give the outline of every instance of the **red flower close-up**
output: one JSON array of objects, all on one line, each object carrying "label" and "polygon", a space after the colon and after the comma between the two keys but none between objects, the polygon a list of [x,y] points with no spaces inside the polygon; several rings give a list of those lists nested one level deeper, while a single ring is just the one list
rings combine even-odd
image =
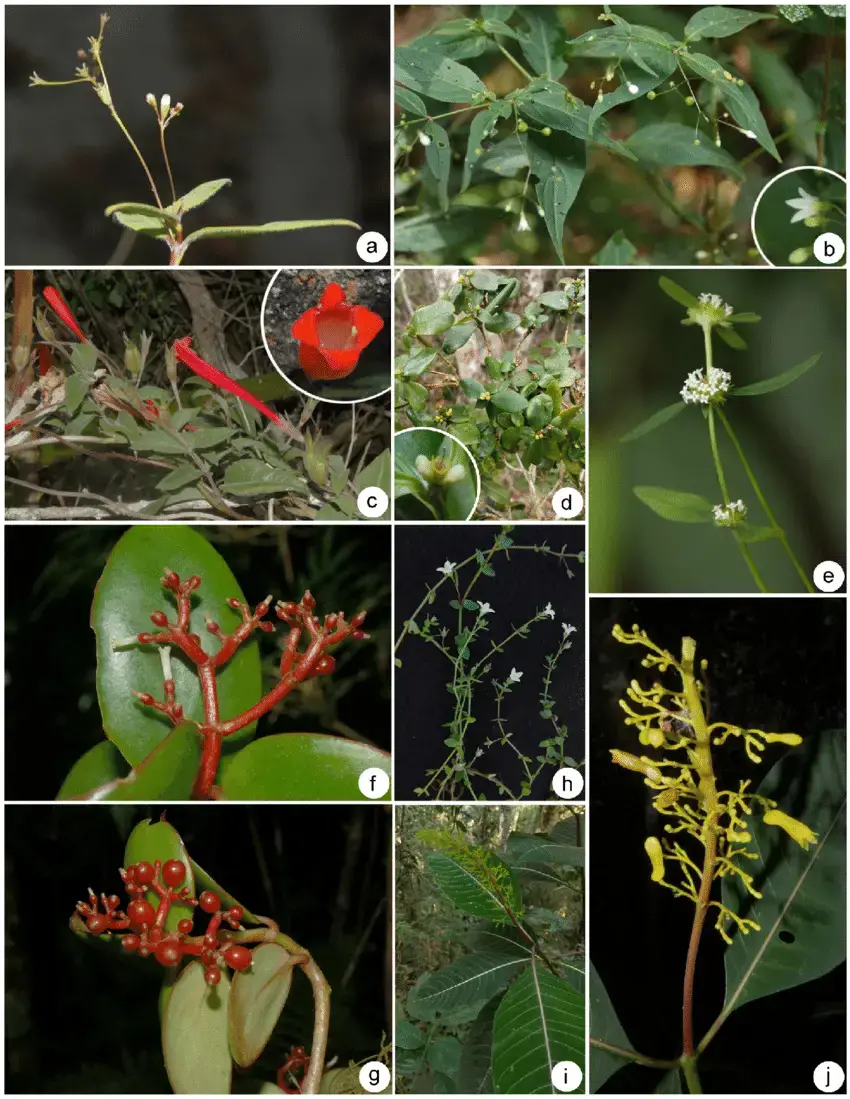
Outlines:
[{"label": "red flower close-up", "polygon": [[324,292],[318,306],[310,308],[296,320],[291,329],[292,336],[299,344],[299,362],[306,374],[313,380],[336,380],[344,378],[354,371],[362,352],[382,330],[384,322],[379,315],[363,307],[349,303],[343,290],[337,283],[330,283]]}]

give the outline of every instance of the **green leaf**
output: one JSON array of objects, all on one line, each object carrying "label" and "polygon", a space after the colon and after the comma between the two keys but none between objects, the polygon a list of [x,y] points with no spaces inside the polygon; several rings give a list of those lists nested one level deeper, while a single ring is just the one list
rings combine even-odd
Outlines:
[{"label": "green leaf", "polygon": [[70,361],[73,370],[89,380],[97,365],[99,354],[92,344],[77,344],[70,349]]},{"label": "green leaf", "polygon": [[233,896],[230,892],[222,887],[209,873],[194,860],[190,858],[189,860],[193,873],[197,891],[211,890],[219,895],[225,907],[241,907],[243,911],[242,923],[260,924],[260,920],[239,900]]},{"label": "green leaf", "polygon": [[598,1092],[611,1076],[630,1062],[594,1045],[592,1039],[603,1041],[608,1045],[625,1050],[632,1050],[634,1047],[622,1027],[606,989],[591,960],[589,962],[590,1057],[590,1072],[589,1087],[592,1092]]},{"label": "green leaf", "polygon": [[783,388],[796,380],[816,364],[823,353],[819,352],[781,374],[757,383],[741,387],[734,387],[731,391],[730,396],[752,396],[774,391]]},{"label": "green leaf", "polygon": [[402,111],[405,115],[409,114],[418,118],[424,118],[428,113],[426,105],[420,97],[408,89],[398,86],[394,88],[396,106],[400,107]]},{"label": "green leaf", "polygon": [[654,1089],[654,1093],[659,1094],[668,1094],[681,1095],[685,1094],[681,1077],[680,1069],[676,1067],[665,1072],[661,1079]]},{"label": "green leaf", "polygon": [[307,229],[340,226],[353,228],[358,230],[362,228],[359,224],[347,219],[322,219],[318,220],[277,221],[255,226],[208,226],[195,231],[184,239],[181,252],[185,252],[191,243],[201,239],[243,237]]},{"label": "green leaf", "polygon": [[73,415],[87,395],[89,387],[88,381],[80,375],[76,374],[70,374],[65,381],[65,395],[64,406],[66,411],[69,415]]},{"label": "green leaf", "polygon": [[566,35],[557,10],[543,6],[531,7],[520,7],[519,14],[528,27],[527,32],[518,32],[517,37],[525,57],[535,74],[547,76],[550,80],[559,80],[566,70],[567,64],[562,56]]},{"label": "green leaf", "polygon": [[444,851],[428,856],[428,866],[438,886],[458,909],[466,913],[499,922],[507,921],[506,905],[516,914],[522,910],[522,895],[513,870],[499,857],[483,848],[457,840],[445,833],[418,833],[427,842],[446,844]]},{"label": "green leaf", "polygon": [[[161,239],[166,237],[168,233],[168,224],[165,216],[159,216],[155,218],[151,216],[140,214],[126,213],[117,209],[112,215],[114,221],[126,228],[138,233]],[[162,214],[161,210],[156,213]]]},{"label": "green leaf", "polygon": [[673,419],[687,407],[684,401],[676,401],[675,404],[669,404],[657,412],[653,412],[650,418],[638,424],[637,428],[633,428],[624,435],[620,435],[620,443],[632,443],[643,435],[647,435],[668,421]]},{"label": "green leaf", "polygon": [[[195,897],[195,887],[192,867],[181,836],[171,825],[164,821],[141,820],[132,831],[125,846],[123,866],[125,867],[145,861],[153,865],[157,860],[163,863],[170,860],[181,861],[184,865],[187,873],[182,886],[188,888],[190,897]],[[176,901],[171,904],[165,923],[165,931],[176,931],[179,920],[194,917],[196,911],[194,907],[183,902]],[[145,892],[145,897],[156,909],[160,899],[152,889]]]},{"label": "green leaf", "polygon": [[495,134],[496,125],[499,119],[510,116],[511,109],[509,104],[499,101],[488,106],[486,110],[479,112],[472,120],[470,124],[460,191],[465,192],[470,184],[473,172],[484,152],[482,142],[489,133]]},{"label": "green leaf", "polygon": [[477,400],[485,391],[484,386],[476,380],[472,379],[462,379],[460,386],[464,393],[473,400]]},{"label": "green leaf", "polygon": [[397,47],[395,51],[395,80],[413,90],[441,102],[456,103],[468,103],[477,97],[481,99],[491,99],[492,95],[474,72],[469,68],[439,54],[409,47]]},{"label": "green leaf", "polygon": [[254,496],[278,494],[293,491],[302,493],[306,491],[306,479],[285,465],[274,467],[258,459],[239,459],[226,468],[222,486],[223,492],[241,496]]},{"label": "green leaf", "polygon": [[528,403],[527,399],[513,389],[505,389],[491,394],[491,402],[494,407],[504,412],[517,412],[522,411],[527,407]]},{"label": "green leaf", "polygon": [[425,134],[431,139],[425,150],[425,163],[436,181],[440,208],[445,212],[448,208],[448,185],[452,157],[448,134],[440,124],[429,120],[424,127]]},{"label": "green leaf", "polygon": [[397,360],[397,368],[403,363],[403,373],[405,377],[417,377],[426,372],[437,356],[437,352],[423,347],[415,347],[407,359],[403,356]]},{"label": "green leaf", "polygon": [[756,97],[748,84],[738,85],[736,78],[727,79],[722,65],[712,58],[702,54],[683,51],[681,55],[682,64],[689,68],[695,75],[710,82],[716,89],[726,103],[730,113],[743,129],[754,134],[756,141],[778,161],[782,159],[777,150],[762,113]]},{"label": "green leaf", "polygon": [[84,797],[92,790],[120,778],[126,771],[127,764],[115,746],[109,740],[102,740],[83,754],[75,763],[64,780],[57,796],[57,800],[66,800]]},{"label": "green leaf", "polygon": [[492,225],[505,220],[505,210],[499,207],[473,207],[455,206],[450,208],[447,214],[430,213],[407,219],[398,219],[394,227],[396,253],[433,252],[482,239]]},{"label": "green leaf", "polygon": [[538,303],[552,310],[564,310],[569,309],[573,302],[563,290],[544,292],[536,299]]},{"label": "green leaf", "polygon": [[407,1010],[410,1015],[421,1020],[433,1020],[439,1015],[442,1020],[454,1023],[466,1023],[472,1021],[495,993],[505,988],[521,969],[528,965],[528,958],[520,956],[507,957],[504,953],[482,952],[463,955],[454,962],[433,973],[426,974],[418,980],[408,997]]},{"label": "green leaf", "polygon": [[738,914],[755,920],[762,928],[745,936],[737,932],[725,954],[726,984],[725,1013],[762,997],[806,983],[836,968],[846,957],[845,866],[846,822],[846,731],[829,729],[806,740],[801,748],[788,752],[772,767],[757,789],[759,795],[779,802],[779,809],[808,825],[819,837],[807,852],[778,826],[764,824],[760,813],[747,818],[747,828],[754,840],[747,846],[759,856],[745,867],[763,897],[755,899],[739,886],[735,875],[723,877],[723,902]]},{"label": "green leaf", "polygon": [[231,183],[231,179],[217,179],[200,184],[178,199],[167,208],[179,217],[183,213],[204,204],[223,188]]},{"label": "green leaf", "polygon": [[162,1032],[165,1067],[173,1090],[176,1094],[229,1094],[231,1087],[232,1062],[228,1046],[228,1004],[230,992],[230,980],[227,971],[223,971],[220,983],[213,987],[207,986],[204,976],[204,966],[194,960],[181,974],[174,985],[164,1016]]},{"label": "green leaf", "polygon": [[514,868],[540,864],[575,867],[584,867],[585,857],[583,848],[554,841],[545,835],[513,833],[509,838],[506,855],[507,860]]},{"label": "green leaf", "polygon": [[694,144],[694,128],[676,123],[659,123],[639,128],[625,143],[640,161],[663,166],[695,166],[704,165],[722,168],[737,178],[743,179],[744,175],[735,158],[725,149],[706,139],[698,146]]},{"label": "green leaf", "polygon": [[591,109],[589,122],[591,129],[595,127],[597,120],[614,107],[633,102],[664,83],[677,67],[676,59],[672,52],[664,50],[652,59],[651,65],[645,63],[623,64],[620,76],[622,82],[612,91],[597,97]]},{"label": "green leaf", "polygon": [[395,1030],[395,1046],[400,1049],[409,1050],[417,1050],[422,1048],[425,1044],[426,1039],[423,1033],[415,1026],[406,1020],[399,1017],[397,1012],[397,1018]]},{"label": "green leaf", "polygon": [[[428,1052],[428,1063],[434,1073],[447,1077],[449,1082],[453,1081],[459,1067],[462,1050],[461,1042],[455,1037],[450,1035],[442,1035],[432,1042]],[[445,1094],[451,1094],[455,1093],[455,1088],[451,1086],[446,1088]],[[434,1091],[440,1091],[436,1087]]]},{"label": "green leaf", "polygon": [[181,463],[158,482],[156,487],[161,491],[167,492],[175,490],[196,482],[203,476],[203,472],[195,466],[188,463]]},{"label": "green leaf", "polygon": [[689,292],[669,278],[663,276],[659,278],[659,287],[671,298],[687,308],[695,307],[699,305],[698,299]]},{"label": "green leaf", "polygon": [[465,345],[474,334],[476,330],[476,322],[470,321],[459,324],[456,324],[448,330],[443,340],[442,349],[444,354],[451,355]]},{"label": "green leaf", "polygon": [[252,950],[252,963],[249,968],[235,973],[232,980],[227,1012],[229,1048],[234,1061],[243,1068],[251,1066],[264,1050],[283,1010],[291,987],[293,972],[293,956],[278,943],[262,943]]},{"label": "green leaf", "polygon": [[685,28],[685,40],[696,41],[702,38],[720,38],[733,35],[760,20],[777,18],[772,12],[766,14],[737,8],[712,6],[704,8],[691,17]]},{"label": "green leaf", "polygon": [[585,1031],[584,999],[566,982],[557,978],[534,957],[531,964],[508,990],[496,1012],[493,1031],[493,1081],[496,1092],[504,1094],[551,1094],[553,1089],[551,1076],[553,1067],[560,1061],[573,1060],[584,1071]]},{"label": "green leaf", "polygon": [[638,250],[628,239],[622,230],[616,230],[602,248],[593,257],[593,262],[601,265],[616,266],[623,266],[632,264],[638,254]]},{"label": "green leaf", "polygon": [[753,312],[746,312],[742,313],[735,313],[728,318],[733,324],[746,323],[759,323],[762,318]]},{"label": "green leaf", "polygon": [[457,1078],[458,1093],[470,1095],[484,1095],[493,1093],[491,1067],[493,1026],[496,1013],[502,996],[498,993],[479,1013],[472,1025],[464,1042]]},{"label": "green leaf", "polygon": [[454,322],[455,315],[453,303],[441,299],[416,310],[411,318],[410,329],[418,335],[432,335],[446,332]]},{"label": "green leaf", "polygon": [[781,119],[784,126],[791,130],[789,141],[808,158],[806,163],[817,163],[817,129],[818,107],[788,64],[775,50],[762,48],[753,43],[747,43],[752,66],[752,78],[764,101]]},{"label": "green leaf", "polygon": [[398,401],[407,404],[416,411],[420,411],[424,409],[428,401],[429,391],[425,386],[419,383],[409,382],[402,382],[398,384],[396,392]]},{"label": "green leaf", "polygon": [[124,225],[138,217],[143,222],[147,223],[148,228],[156,228],[160,231],[171,229],[176,231],[179,227],[179,219],[169,208],[163,209],[149,204],[133,202],[123,202],[108,206],[104,212],[106,216],[113,217]]},{"label": "green leaf", "polygon": [[754,542],[762,542],[780,537],[780,532],[777,528],[764,526],[757,526],[744,522],[742,523],[736,523],[733,528],[737,538],[741,541],[749,543]]},{"label": "green leaf", "polygon": [[633,490],[638,499],[661,517],[671,521],[693,523],[708,522],[712,520],[713,511],[711,503],[700,495],[669,489],[659,486],[635,486]]},{"label": "green leaf", "polygon": [[577,196],[586,171],[587,161],[586,143],[564,132],[553,132],[549,137],[530,131],[525,135],[527,153],[531,172],[539,181],[536,190],[538,200],[544,211],[544,221],[559,259],[564,263],[563,238],[565,218]]},{"label": "green leaf", "polygon": [[140,453],[175,454],[185,455],[187,447],[198,451],[215,447],[233,438],[233,427],[205,427],[187,435],[183,441],[157,428],[152,428],[135,432],[130,440],[132,448]]},{"label": "green leaf", "polygon": [[529,403],[525,411],[527,423],[536,430],[540,430],[547,424],[551,422],[554,408],[552,398],[546,393],[538,393]]},{"label": "green leaf", "polygon": [[720,339],[733,349],[738,350],[745,350],[747,347],[747,343],[734,328],[717,327],[716,331]]},{"label": "green leaf", "polygon": [[[225,797],[235,800],[318,801],[361,801],[363,797],[358,788],[358,778],[363,770],[376,766],[390,774],[390,756],[367,744],[340,737],[310,733],[285,733],[261,738],[223,762],[220,772],[220,784]],[[388,792],[382,800],[387,800],[392,795]]]},{"label": "green leaf", "polygon": [[[113,649],[113,639],[125,640],[150,629],[151,612],[164,609],[173,620],[175,607],[172,597],[164,592],[160,580],[166,566],[185,578],[199,574],[203,583],[193,595],[192,622],[201,633],[205,612],[228,633],[241,621],[241,616],[226,605],[229,598],[246,600],[226,562],[203,536],[187,526],[174,524],[165,526],[141,525],[129,529],[114,546],[95,591],[91,619],[97,642],[97,688],[105,733],[132,765],[139,765],[170,732],[170,724],[149,707],[143,707],[131,693],[135,690],[162,699],[163,674],[159,656],[154,645]],[[236,716],[259,700],[262,685],[257,643],[244,644],[217,676],[218,695],[222,721]],[[183,707],[186,720],[203,721],[204,715],[199,681],[194,669],[177,657],[172,664],[177,700]],[[234,735],[241,742],[253,735],[252,727]]]},{"label": "green leaf", "polygon": [[388,494],[390,490],[391,468],[391,453],[389,447],[365,466],[355,478],[355,488],[358,493],[365,489],[376,486],[381,488]]}]

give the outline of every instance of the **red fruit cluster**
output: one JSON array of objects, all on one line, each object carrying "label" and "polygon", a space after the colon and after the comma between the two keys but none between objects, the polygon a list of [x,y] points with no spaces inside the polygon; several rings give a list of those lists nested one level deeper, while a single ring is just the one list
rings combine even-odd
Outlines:
[{"label": "red fruit cluster", "polygon": [[[159,964],[166,967],[177,966],[185,956],[198,957],[205,969],[205,981],[212,986],[220,983],[222,963],[235,970],[243,970],[251,966],[252,956],[248,947],[229,941],[221,927],[223,922],[238,931],[244,912],[239,905],[223,911],[220,896],[211,890],[203,891],[197,899],[191,896],[190,887],[181,884],[186,880],[186,866],[181,860],[169,860],[164,863],[139,862],[119,871],[130,900],[125,911],[120,910],[120,897],[101,894],[102,913],[98,907],[98,897],[89,889],[89,903],[78,902],[75,909],[85,920],[86,930],[95,935],[117,931],[128,931],[120,937],[124,951],[144,957],[152,955]],[[171,905],[175,902],[199,908],[211,917],[204,936],[192,936],[193,920],[186,918],[178,922],[176,931],[166,931],[165,924]],[[151,891],[159,897],[156,909],[146,897]]]}]

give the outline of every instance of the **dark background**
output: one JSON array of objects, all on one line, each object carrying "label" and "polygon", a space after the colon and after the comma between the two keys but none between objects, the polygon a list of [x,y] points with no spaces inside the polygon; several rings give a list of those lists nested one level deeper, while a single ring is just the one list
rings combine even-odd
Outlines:
[{"label": "dark background", "polygon": [[[168,147],[178,195],[207,180],[230,177],[234,182],[186,220],[190,231],[205,225],[246,225],[278,220],[347,218],[389,237],[389,13],[386,6],[358,7],[355,18],[345,6],[178,5],[117,7],[26,5],[9,12],[6,22],[6,263],[39,266],[125,262],[144,265],[165,264],[169,255],[163,242],[136,239],[128,259],[111,258],[123,231],[102,213],[108,205],[123,201],[153,202],[144,173],[130,145],[90,85],[28,88],[28,76],[34,70],[45,80],[72,79],[79,62],[74,53],[98,33],[100,11],[110,13],[102,51],[116,110],[146,158],[165,202],[167,186],[155,117],[144,96],[168,94],[186,108],[167,130]],[[261,237],[198,242],[189,251],[191,264],[318,264],[356,262],[357,230],[341,227],[290,232]]]},{"label": "dark background", "polygon": [[[514,639],[501,654],[495,654],[491,671],[476,691],[472,710],[478,721],[465,735],[471,749],[496,730],[492,722],[496,709],[491,679],[505,680],[514,666],[525,675],[502,702],[502,713],[516,746],[534,758],[540,740],[553,736],[552,725],[539,717],[545,654],[554,652],[562,635],[562,621],[577,626],[572,647],[561,656],[550,687],[559,721],[569,728],[564,751],[580,762],[584,755],[584,566],[571,559],[572,580],[555,560],[525,551],[513,553],[509,562],[501,552],[493,563],[495,578],[480,577],[470,597],[491,603],[496,613],[487,616],[489,630],[473,643],[472,660],[481,659],[490,646],[551,601],[556,612],[554,620],[535,623],[526,639]],[[444,686],[451,678],[451,665],[439,651],[419,637],[409,636],[397,652],[404,666],[395,669],[396,697],[395,777],[397,798],[414,800],[413,790],[424,784],[426,768],[438,767],[449,751],[443,742],[450,732],[442,724],[452,719],[453,699]],[[426,588],[442,577],[436,571],[447,558],[459,563],[478,548],[485,552],[491,547],[500,528],[474,529],[461,525],[399,526],[395,532],[395,589],[396,635],[424,596]],[[511,536],[517,545],[542,544],[576,553],[584,549],[584,528],[522,525],[513,528]],[[494,745],[477,761],[476,768],[497,774],[513,789],[518,791],[523,770],[510,748]],[[436,603],[426,610],[450,627],[456,612],[447,606],[455,591],[448,584],[439,590]],[[537,778],[531,794],[536,798],[548,798],[553,769],[546,767]],[[472,786],[490,800],[500,800],[494,784],[473,778]],[[462,585],[473,577],[474,563],[461,572]]]},{"label": "dark background", "polygon": [[[6,1086],[12,1093],[161,1093],[170,1091],[162,1060],[157,998],[164,970],[152,959],[141,960],[94,939],[80,939],[67,928],[77,900],[85,899],[86,887],[123,896],[117,871],[129,832],[139,820],[159,817],[163,807],[123,806],[6,807]],[[341,1066],[380,1052],[382,1031],[390,1031],[387,885],[391,817],[383,807],[260,806],[169,807],[166,818],[180,833],[192,858],[253,912],[274,918],[284,932],[311,951],[334,989],[328,1057],[338,1056]],[[234,1067],[234,1092],[242,1076],[273,1081],[292,1044],[312,1045],[312,996],[308,980],[296,973],[282,1018],[259,1061],[247,1072]]]},{"label": "dark background", "polygon": [[[6,531],[6,680],[5,703],[6,799],[11,800],[53,799],[73,762],[103,736],[95,688],[95,636],[89,626],[89,613],[95,585],[110,550],[126,528],[119,526],[55,526],[42,523],[36,526],[12,526]],[[298,689],[261,721],[260,733],[295,731],[325,732],[367,740],[388,751],[390,747],[389,624],[389,529],[369,524],[350,530],[345,526],[302,527],[196,527],[226,559],[249,602],[256,603],[270,593],[276,598],[299,598],[309,586],[320,608],[343,609],[350,615],[365,607],[371,641],[338,646],[336,671]],[[270,634],[259,633],[266,691],[278,680],[280,630]]]},{"label": "dark background", "polygon": [[[657,819],[641,777],[611,764],[609,748],[639,753],[636,734],[624,725],[618,703],[630,678],[650,683],[652,674],[639,666],[645,649],[616,642],[610,632],[617,621],[627,630],[636,622],[659,645],[677,654],[683,635],[697,639],[697,659],[707,658],[712,720],[730,720],[743,726],[800,733],[805,741],[825,729],[843,727],[846,670],[845,639],[846,606],[843,599],[593,598],[591,604],[590,843],[592,958],[634,1048],[660,1059],[675,1059],[681,1052],[682,981],[692,919],[691,906],[651,880],[643,846],[650,820]],[[731,1014],[698,1064],[705,1093],[813,1093],[812,1071],[823,1059],[846,1063],[846,964],[821,978],[748,1004]],[[701,1038],[721,1009],[724,997],[723,943],[710,920],[703,935],[697,966],[694,1023]],[[768,745],[761,766],[748,762],[738,742],[715,754],[719,782],[727,786],[724,775],[752,777],[754,788],[787,748]],[[602,1090],[613,1093],[652,1092],[662,1073],[630,1065],[613,1076]]]}]

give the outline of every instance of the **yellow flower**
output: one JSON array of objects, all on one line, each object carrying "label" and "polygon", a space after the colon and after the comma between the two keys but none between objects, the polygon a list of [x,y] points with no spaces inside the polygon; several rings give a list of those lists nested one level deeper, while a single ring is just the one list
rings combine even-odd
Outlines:
[{"label": "yellow flower", "polygon": [[651,880],[657,882],[663,881],[664,877],[664,861],[661,844],[657,837],[651,836],[646,839],[644,846],[651,863],[652,869]]},{"label": "yellow flower", "polygon": [[805,824],[776,809],[766,812],[763,819],[766,824],[779,826],[806,851],[810,844],[816,843],[817,835]]},{"label": "yellow flower", "polygon": [[652,766],[651,761],[645,758],[640,758],[632,754],[613,749],[608,749],[612,757],[612,762],[629,770],[644,774],[649,779],[653,781],[662,781],[662,774],[658,769]]},{"label": "yellow flower", "polygon": [[802,736],[792,733],[760,733],[759,735],[768,743],[777,742],[787,744],[791,746],[799,746],[802,742]]}]

